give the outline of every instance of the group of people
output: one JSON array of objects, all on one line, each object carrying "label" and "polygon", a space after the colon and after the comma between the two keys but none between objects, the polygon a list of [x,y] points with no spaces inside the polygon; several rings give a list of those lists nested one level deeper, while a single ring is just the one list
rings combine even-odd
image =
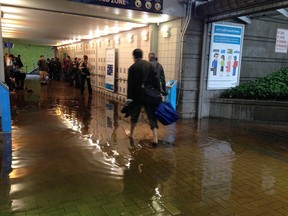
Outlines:
[{"label": "group of people", "polygon": [[24,81],[26,77],[26,73],[23,70],[23,64],[21,59],[21,55],[19,55],[16,57],[12,54],[6,53],[4,56],[4,64],[5,82],[10,90],[8,91],[14,91],[17,89],[24,89]]},{"label": "group of people", "polygon": [[90,62],[88,60],[88,56],[84,55],[82,60],[79,58],[75,57],[73,61],[71,60],[70,56],[68,56],[64,59],[63,64],[63,75],[64,81],[68,82],[70,86],[74,86],[75,84],[75,87],[80,89],[80,92],[83,96],[84,92],[85,82],[87,83],[88,91],[89,95],[92,95],[92,90],[91,81],[90,79],[92,66]]},{"label": "group of people", "polygon": [[62,75],[63,80],[69,83],[70,86],[74,86],[80,89],[80,92],[83,96],[84,92],[85,82],[87,83],[89,95],[92,95],[92,88],[90,78],[91,73],[90,72],[92,67],[90,62],[88,62],[88,56],[84,55],[82,60],[75,57],[72,62],[70,55],[63,59],[63,65],[57,57],[46,60],[42,54],[37,63],[39,67],[40,81],[41,84],[46,84],[46,78],[49,73],[49,79],[60,80]]}]

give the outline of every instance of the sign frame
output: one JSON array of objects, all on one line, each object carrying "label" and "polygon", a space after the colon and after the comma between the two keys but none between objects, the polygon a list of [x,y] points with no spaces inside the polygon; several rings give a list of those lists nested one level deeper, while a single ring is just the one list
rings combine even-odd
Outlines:
[{"label": "sign frame", "polygon": [[116,49],[106,49],[105,56],[106,61],[105,68],[105,89],[112,92],[115,92],[115,82],[116,64]]},{"label": "sign frame", "polygon": [[275,53],[285,53],[283,54],[287,53],[288,49],[288,29],[278,28],[277,29],[276,38],[275,49]]},{"label": "sign frame", "polygon": [[216,22],[212,23],[210,47],[209,60],[208,73],[207,90],[217,90],[226,89],[238,86],[239,82],[241,67],[242,52],[243,46],[244,37],[245,25],[241,24],[226,22]]}]

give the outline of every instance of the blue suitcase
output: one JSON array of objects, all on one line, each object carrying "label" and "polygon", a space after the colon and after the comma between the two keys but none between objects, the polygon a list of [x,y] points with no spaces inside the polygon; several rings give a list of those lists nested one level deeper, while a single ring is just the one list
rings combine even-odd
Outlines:
[{"label": "blue suitcase", "polygon": [[164,126],[169,125],[175,122],[179,119],[179,115],[178,114],[171,104],[171,103],[166,102],[162,102],[157,108],[155,112],[155,115],[159,122],[160,121]]}]

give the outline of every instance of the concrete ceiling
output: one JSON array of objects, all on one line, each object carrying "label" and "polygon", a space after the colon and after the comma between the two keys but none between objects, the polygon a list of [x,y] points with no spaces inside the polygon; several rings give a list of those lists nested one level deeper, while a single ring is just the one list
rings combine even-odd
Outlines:
[{"label": "concrete ceiling", "polygon": [[125,31],[145,26],[151,23],[159,23],[169,21],[185,15],[185,5],[180,3],[176,0],[163,1],[163,14],[151,13],[140,11],[130,10],[96,5],[79,3],[65,0],[0,0],[1,10],[4,14],[1,20],[2,26],[2,33],[3,41],[10,42],[54,46],[60,45],[62,43],[68,43],[80,39],[88,39],[109,34]]},{"label": "concrete ceiling", "polygon": [[205,18],[207,22],[213,22],[233,18],[249,15],[252,18],[256,13],[256,16],[262,16],[263,14],[267,15],[271,15],[271,10],[276,12],[272,15],[277,14],[277,9],[281,9],[283,15],[285,16],[285,10],[288,6],[288,0],[245,0],[247,1],[239,0],[197,0],[195,8],[195,14],[201,18]]}]

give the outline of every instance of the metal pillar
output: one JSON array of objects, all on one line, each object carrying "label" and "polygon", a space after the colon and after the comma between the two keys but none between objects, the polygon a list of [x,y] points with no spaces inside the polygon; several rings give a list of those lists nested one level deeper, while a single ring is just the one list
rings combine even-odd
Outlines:
[{"label": "metal pillar", "polygon": [[[150,52],[154,52],[157,56],[158,54],[158,42],[159,26],[156,24],[151,24],[150,27],[149,32],[150,30]],[[148,54],[147,55],[148,57]]]},{"label": "metal pillar", "polygon": [[205,22],[204,27],[203,37],[202,48],[201,65],[200,84],[199,88],[198,105],[197,118],[200,119],[202,119],[203,115],[203,108],[204,98],[204,94],[205,88],[204,90],[205,84],[205,76],[207,69],[207,45],[209,44],[208,37],[209,29],[211,25]]}]

